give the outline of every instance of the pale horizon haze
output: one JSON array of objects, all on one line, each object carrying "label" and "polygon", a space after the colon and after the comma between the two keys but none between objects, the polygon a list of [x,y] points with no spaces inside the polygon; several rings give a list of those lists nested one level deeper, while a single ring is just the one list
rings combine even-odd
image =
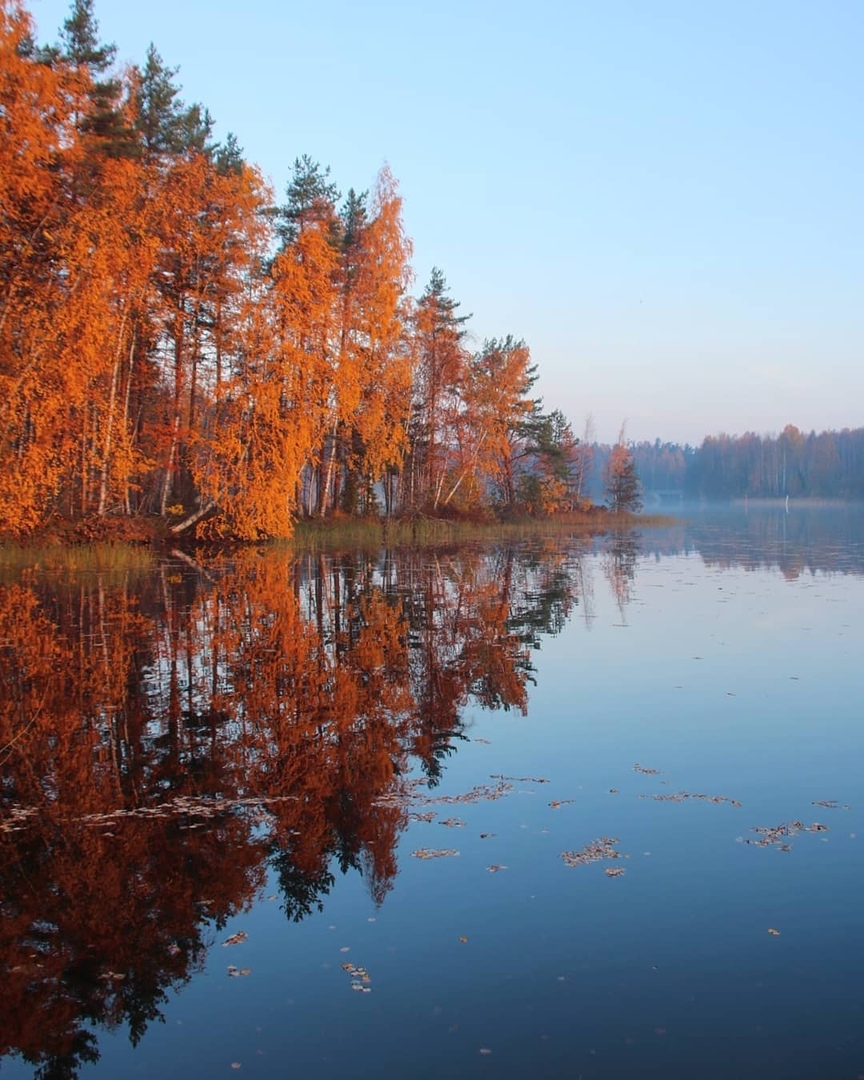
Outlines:
[{"label": "pale horizon haze", "polygon": [[[627,438],[699,443],[710,433],[778,432],[789,422],[807,431],[864,426],[864,219],[861,212],[864,4],[853,0],[724,2],[507,2],[442,0],[436,5],[335,0],[324,8],[268,0],[94,1],[101,38],[118,46],[118,64],[142,63],[151,40],[176,75],[186,104],[198,101],[212,112],[219,141],[231,131],[282,199],[294,159],[303,153],[328,166],[341,191],[369,188],[385,161],[401,185],[406,231],[414,242],[415,295],[439,265],[469,321],[473,344],[510,333],[527,341],[539,370],[538,394],[569,417],[578,436],[591,412],[600,441],[613,441],[625,420]],[[54,42],[71,5],[61,0],[27,0],[40,43]]]}]

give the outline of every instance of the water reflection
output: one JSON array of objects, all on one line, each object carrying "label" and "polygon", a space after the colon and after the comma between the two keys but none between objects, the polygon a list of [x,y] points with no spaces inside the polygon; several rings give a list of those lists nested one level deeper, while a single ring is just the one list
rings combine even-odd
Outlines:
[{"label": "water reflection", "polygon": [[641,542],[642,552],[659,556],[698,552],[706,565],[720,569],[779,569],[788,580],[794,580],[804,573],[837,573],[864,574],[864,508],[859,504],[841,504],[825,506],[801,506],[792,501],[788,512],[782,503],[771,507],[746,505],[684,509],[680,520],[669,528],[646,530]]},{"label": "water reflection", "polygon": [[276,871],[285,916],[296,921],[320,907],[338,872],[357,869],[380,904],[397,876],[396,842],[408,819],[407,801],[398,798],[416,764],[434,787],[445,759],[466,735],[463,716],[469,701],[490,709],[526,710],[532,646],[562,628],[579,600],[581,549],[557,544],[523,549],[410,551],[293,560],[273,552],[196,565],[169,559],[154,576],[134,581],[121,575],[49,581],[31,574],[0,588],[0,815],[0,874],[4,883],[0,929],[2,1039],[0,1053],[22,1055],[42,1078],[68,1077],[99,1057],[95,1028],[126,1029],[135,1045],[169,996],[196,972],[222,925],[261,894],[269,868]]},{"label": "water reflection", "polygon": [[[134,1045],[160,1016],[170,996],[199,972],[230,918],[252,907],[270,880],[285,918],[295,923],[320,910],[340,874],[355,870],[379,905],[396,880],[398,840],[441,779],[448,759],[471,734],[466,719],[472,709],[527,711],[536,648],[581,613],[589,630],[594,618],[593,568],[610,589],[623,623],[647,557],[697,553],[711,567],[778,568],[790,579],[805,571],[864,573],[858,518],[739,513],[725,520],[705,513],[667,529],[610,535],[587,552],[580,542],[551,541],[489,549],[448,548],[292,558],[274,550],[197,563],[181,556],[167,558],[153,575],[47,576],[28,571],[0,585],[0,861],[1,1055],[22,1055],[40,1078],[71,1077],[99,1055],[98,1031],[126,1031]],[[585,650],[601,672],[608,661],[600,631]],[[731,668],[723,667],[723,704],[740,700],[728,691]],[[616,629],[612,655],[619,664],[623,647]]]}]

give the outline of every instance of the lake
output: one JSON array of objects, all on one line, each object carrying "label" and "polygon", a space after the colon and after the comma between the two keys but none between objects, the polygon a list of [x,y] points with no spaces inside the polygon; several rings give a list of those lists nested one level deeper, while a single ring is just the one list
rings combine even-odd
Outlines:
[{"label": "lake", "polygon": [[169,555],[152,572],[50,573],[29,567],[0,579],[0,957],[0,1074],[9,1078],[136,1077],[586,1078],[847,1080],[864,1075],[864,715],[864,516],[860,510],[793,507],[686,514],[672,526],[586,541],[558,536],[511,544],[294,556],[279,548],[209,558]]}]

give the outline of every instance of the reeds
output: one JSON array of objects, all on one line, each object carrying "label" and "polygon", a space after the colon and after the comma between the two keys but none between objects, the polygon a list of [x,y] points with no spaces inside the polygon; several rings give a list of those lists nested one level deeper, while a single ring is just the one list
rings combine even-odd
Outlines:
[{"label": "reeds", "polygon": [[95,543],[80,545],[53,544],[42,546],[0,545],[0,576],[16,575],[24,571],[55,575],[92,573],[124,575],[150,572],[156,563],[156,556],[149,547],[123,543]]},{"label": "reeds", "polygon": [[529,517],[498,520],[445,519],[418,515],[409,519],[344,519],[306,520],[297,523],[293,537],[287,542],[293,549],[301,551],[330,550],[334,548],[353,549],[480,542],[502,540],[525,540],[548,536],[573,536],[588,537],[624,529],[670,525],[674,519],[661,515],[642,515],[598,513],[564,514],[540,518]]}]

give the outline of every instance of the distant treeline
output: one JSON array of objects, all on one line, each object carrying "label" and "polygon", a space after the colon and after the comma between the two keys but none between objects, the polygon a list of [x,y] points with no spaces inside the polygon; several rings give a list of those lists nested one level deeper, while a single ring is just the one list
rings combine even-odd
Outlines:
[{"label": "distant treeline", "polygon": [[[630,444],[637,470],[648,500],[657,492],[680,492],[689,499],[769,498],[798,497],[864,499],[864,428],[804,433],[793,425],[787,425],[779,435],[762,435],[747,433],[736,437],[723,434],[706,437],[699,447],[655,440]],[[589,495],[602,493],[604,469],[613,447],[598,443],[594,449]]]}]

